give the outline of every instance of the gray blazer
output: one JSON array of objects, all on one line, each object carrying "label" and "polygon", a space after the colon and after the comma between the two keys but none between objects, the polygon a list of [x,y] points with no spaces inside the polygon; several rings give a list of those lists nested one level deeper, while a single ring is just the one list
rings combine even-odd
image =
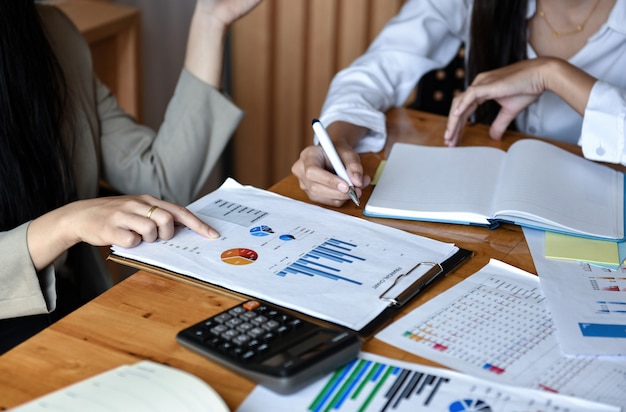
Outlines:
[{"label": "gray blazer", "polygon": [[[96,197],[99,189],[99,180],[104,179],[120,192],[130,194],[149,194],[183,205],[189,204],[199,192],[243,115],[237,107],[220,93],[185,70],[181,74],[175,91],[166,111],[164,122],[157,133],[137,123],[119,107],[114,95],[94,76],[89,48],[77,29],[63,13],[51,6],[38,5],[38,9],[53,48],[66,76],[69,88],[71,109],[67,117],[69,126],[64,135],[75,181],[76,197],[80,199]],[[17,228],[0,234],[0,319],[47,313],[55,308],[55,276],[68,268],[78,276],[96,279],[95,289],[100,292],[107,287],[108,280],[102,273],[106,270],[101,257],[96,249],[83,244],[70,252],[71,258],[63,257],[40,273],[36,273],[27,248],[26,235],[29,221]]]}]

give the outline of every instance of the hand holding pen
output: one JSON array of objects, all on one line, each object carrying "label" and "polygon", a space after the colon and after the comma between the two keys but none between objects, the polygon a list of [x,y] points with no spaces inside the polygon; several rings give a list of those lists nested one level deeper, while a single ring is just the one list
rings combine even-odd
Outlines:
[{"label": "hand holding pen", "polygon": [[344,165],[336,151],[331,139],[323,125],[317,118],[312,121],[312,127],[317,138],[320,144],[337,175],[338,176],[345,181],[348,186],[348,194],[357,207],[360,203],[354,186],[349,177]]}]

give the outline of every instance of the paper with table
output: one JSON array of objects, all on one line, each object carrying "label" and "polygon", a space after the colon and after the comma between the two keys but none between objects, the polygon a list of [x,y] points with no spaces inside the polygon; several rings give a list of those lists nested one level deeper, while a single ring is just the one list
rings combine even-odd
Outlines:
[{"label": "paper with table", "polygon": [[422,220],[481,225],[492,227],[500,222],[509,222],[525,226],[595,238],[620,240],[625,238],[624,199],[624,178],[622,173],[580,157],[541,140],[525,139],[514,143],[507,152],[491,147],[432,147],[398,143],[393,146],[379,180],[363,211],[366,216]]},{"label": "paper with table", "polygon": [[301,391],[289,396],[281,396],[258,385],[244,401],[236,412],[295,411],[319,412],[324,411],[349,412],[353,411],[366,412],[386,411],[409,412],[426,410],[464,412],[476,411],[487,412],[534,411],[553,412],[573,411],[584,412],[620,411],[620,408],[542,391],[500,384],[451,371],[379,356],[363,352],[354,362]]},{"label": "paper with table", "polygon": [[[191,211],[214,227],[221,235],[219,239],[207,239],[186,228],[178,228],[173,240],[147,243],[129,249],[113,246],[113,256],[134,260],[269,302],[359,331],[375,320],[390,307],[387,297],[393,298],[417,284],[416,280],[429,278],[440,272],[437,265],[459,256],[460,249],[454,245],[440,242],[317,206],[287,198],[271,192],[240,184],[229,178],[220,188],[188,206]],[[386,292],[398,278],[396,286]]]},{"label": "paper with table", "polygon": [[540,281],[542,290],[556,326],[556,336],[564,353],[571,354],[626,355],[626,269],[613,270],[599,267],[582,262],[549,259],[544,257],[545,239],[544,232],[525,228],[524,232]]},{"label": "paper with table", "polygon": [[569,356],[563,355],[555,333],[555,327],[537,276],[492,259],[489,264],[471,276],[407,314],[378,333],[376,337],[390,344],[464,373],[493,381],[577,397],[626,408],[626,357]]}]

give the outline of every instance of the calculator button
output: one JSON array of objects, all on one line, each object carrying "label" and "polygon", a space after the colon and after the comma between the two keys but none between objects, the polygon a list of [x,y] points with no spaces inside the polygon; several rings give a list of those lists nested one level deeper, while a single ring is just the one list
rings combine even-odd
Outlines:
[{"label": "calculator button", "polygon": [[242,306],[238,306],[228,311],[229,314],[235,317],[240,315],[246,312],[246,308],[245,310]]},{"label": "calculator button", "polygon": [[237,318],[233,318],[228,320],[223,324],[226,326],[232,328],[234,328],[243,323],[245,322],[241,319]]},{"label": "calculator button", "polygon": [[289,327],[296,328],[302,325],[303,323],[304,322],[300,319],[292,319],[288,321],[286,323]]},{"label": "calculator button", "polygon": [[239,358],[245,361],[246,361],[250,360],[255,357],[256,353],[256,352],[252,350],[248,350],[248,351],[243,352]]},{"label": "calculator button", "polygon": [[204,321],[200,324],[206,328],[209,328],[215,325],[215,323],[212,319],[208,319]]},{"label": "calculator button", "polygon": [[246,333],[255,338],[259,338],[263,336],[265,334],[265,330],[259,327],[255,327],[251,329]]},{"label": "calculator button", "polygon": [[242,323],[237,326],[236,329],[242,332],[247,332],[253,328],[256,327],[250,323],[244,322],[246,323]]},{"label": "calculator button", "polygon": [[264,335],[263,335],[262,339],[267,342],[268,342],[275,339],[277,336],[275,333],[269,332]]},{"label": "calculator button", "polygon": [[262,342],[258,339],[252,338],[248,343],[248,347],[252,349],[253,349],[260,345],[261,343]]},{"label": "calculator button", "polygon": [[215,335],[220,335],[229,329],[227,327],[223,325],[218,325],[209,330],[211,333]]},{"label": "calculator button", "polygon": [[232,318],[232,317],[230,314],[226,313],[221,313],[214,318],[215,321],[219,323],[223,323],[228,320]]},{"label": "calculator button", "polygon": [[248,311],[240,315],[239,317],[244,320],[249,321],[250,321],[258,316],[257,315],[256,313],[252,311]]},{"label": "calculator button", "polygon": [[264,316],[258,316],[250,321],[254,322],[252,323],[259,325],[264,323],[268,321],[268,320],[269,319]]},{"label": "calculator button", "polygon": [[260,306],[260,302],[251,300],[246,302],[242,305],[244,309],[251,311],[256,309]]},{"label": "calculator button", "polygon": [[239,345],[239,346],[247,344],[252,338],[249,336],[244,334],[240,334],[234,337],[233,337],[232,341],[235,345]]},{"label": "calculator button", "polygon": [[223,339],[227,340],[231,340],[240,334],[240,332],[236,330],[232,329],[229,329],[220,335]]},{"label": "calculator button", "polygon": [[257,309],[256,310],[257,313],[263,313],[271,309],[266,306],[267,305],[259,305]]},{"label": "calculator button", "polygon": [[263,328],[269,331],[271,331],[277,329],[280,325],[279,323],[273,320],[270,320],[268,321],[262,325]]}]

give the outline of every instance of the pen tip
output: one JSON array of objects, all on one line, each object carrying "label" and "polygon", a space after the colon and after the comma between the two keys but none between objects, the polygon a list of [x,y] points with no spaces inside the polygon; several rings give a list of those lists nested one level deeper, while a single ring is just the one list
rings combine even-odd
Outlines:
[{"label": "pen tip", "polygon": [[317,122],[319,122],[319,120],[315,118],[312,120],[312,125],[316,123]]}]

